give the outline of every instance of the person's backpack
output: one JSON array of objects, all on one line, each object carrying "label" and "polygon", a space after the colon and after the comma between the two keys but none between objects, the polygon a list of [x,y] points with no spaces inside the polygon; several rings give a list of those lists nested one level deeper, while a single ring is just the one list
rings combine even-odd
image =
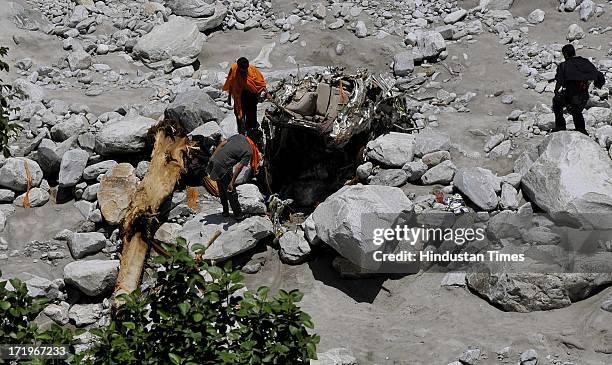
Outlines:
[{"label": "person's backpack", "polygon": [[577,93],[570,95],[569,106],[575,109],[579,109],[580,110],[585,108],[589,99],[589,85],[590,85],[588,81],[574,81],[575,83]]}]

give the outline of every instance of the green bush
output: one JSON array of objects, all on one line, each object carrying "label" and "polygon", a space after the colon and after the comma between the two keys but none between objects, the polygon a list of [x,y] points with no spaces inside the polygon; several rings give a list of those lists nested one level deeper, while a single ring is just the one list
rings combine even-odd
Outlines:
[{"label": "green bush", "polygon": [[180,240],[177,247],[163,246],[171,254],[171,258],[157,257],[153,260],[165,269],[159,271],[155,287],[146,295],[138,291],[119,297],[124,303],[117,311],[109,328],[90,330],[100,341],[91,352],[88,361],[96,364],[308,364],[310,358],[316,358],[316,346],[320,338],[307,332],[314,327],[310,317],[294,304],[302,299],[302,294],[296,290],[290,292],[282,291],[274,298],[268,298],[268,288],[260,287],[256,293],[246,292],[242,295],[236,295],[243,287],[241,274],[228,263],[222,268],[194,260],[186,249],[184,240]]},{"label": "green bush", "polygon": [[[9,157],[10,153],[8,146],[10,138],[14,137],[22,128],[20,125],[9,122],[9,114],[13,111],[19,110],[17,108],[11,107],[10,102],[14,96],[11,92],[13,88],[9,85],[4,83],[0,77],[0,148],[4,156]],[[0,47],[0,72],[4,71],[9,72],[9,65],[1,59],[6,56],[8,52],[8,48],[4,47]]]},{"label": "green bush", "polygon": [[[49,330],[41,330],[33,321],[45,307],[48,301],[46,297],[41,296],[37,297],[28,296],[27,284],[17,279],[11,279],[9,282],[5,281],[0,281],[0,344],[27,345],[43,344],[46,345],[54,344],[59,345],[71,343],[73,332],[53,324]],[[59,364],[65,362],[62,360],[39,360],[23,361],[19,364]],[[13,288],[9,290],[8,283],[10,283]],[[0,360],[0,364],[4,360]]]}]

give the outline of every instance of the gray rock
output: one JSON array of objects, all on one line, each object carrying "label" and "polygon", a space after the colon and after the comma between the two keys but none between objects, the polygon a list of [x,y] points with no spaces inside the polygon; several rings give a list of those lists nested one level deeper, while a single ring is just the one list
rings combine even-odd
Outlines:
[{"label": "gray rock", "polygon": [[[38,188],[31,188],[28,194],[28,199],[30,207],[39,207],[45,205],[49,201],[50,197],[49,193],[44,189],[36,187]],[[24,206],[25,193],[15,198],[14,204],[17,206],[22,207]]]},{"label": "gray rock", "polygon": [[22,78],[17,78],[13,83],[13,89],[18,92],[19,92],[29,101],[33,102],[42,101],[45,97],[46,94],[45,89]]},{"label": "gray rock", "polygon": [[487,140],[485,144],[484,149],[485,152],[489,152],[498,145],[506,139],[505,135],[501,133],[493,135]]},{"label": "gray rock", "polygon": [[69,19],[68,18],[67,26],[71,27],[72,28],[76,27],[76,25],[89,17],[89,12],[87,8],[85,6],[81,5],[76,5],[78,6],[75,6]]},{"label": "gray rock", "polygon": [[426,185],[439,184],[447,184],[452,181],[456,171],[457,170],[455,166],[452,162],[447,160],[434,167],[430,169],[421,177],[421,181]]},{"label": "gray rock", "polygon": [[498,190],[499,182],[495,177],[491,171],[478,167],[474,168],[462,168],[458,170],[454,177],[453,184],[460,192],[466,196],[477,206],[481,209],[487,211],[494,210],[498,204],[498,198],[495,191]]},{"label": "gray rock", "polygon": [[69,319],[78,327],[81,327],[95,323],[102,317],[103,306],[99,303],[95,304],[75,304],[69,309],[68,314]]},{"label": "gray rock", "polygon": [[512,142],[509,140],[505,140],[497,146],[490,151],[489,156],[492,159],[497,159],[506,156],[510,153],[512,146]]},{"label": "gray rock", "polygon": [[587,114],[593,118],[594,119],[596,123],[611,124],[612,124],[612,109],[610,108],[598,107],[593,107],[588,110]]},{"label": "gray rock", "polygon": [[415,181],[419,181],[423,175],[427,172],[428,166],[421,160],[418,160],[406,163],[402,168],[406,173],[409,181],[413,182]]},{"label": "gray rock", "polygon": [[68,140],[69,138],[87,130],[89,126],[87,119],[81,115],[73,115],[67,120],[65,120],[54,125],[51,129],[51,136],[54,141],[62,142]]},{"label": "gray rock", "polygon": [[467,285],[466,280],[466,273],[462,272],[451,272],[446,274],[443,278],[441,282],[441,286],[444,287],[464,287]]},{"label": "gray rock", "polygon": [[266,213],[266,206],[264,202],[264,198],[256,185],[252,184],[244,184],[236,187],[236,191],[238,195],[239,202],[242,209],[245,214],[252,214],[257,215]]},{"label": "gray rock", "polygon": [[511,8],[514,2],[514,0],[480,0],[480,7],[484,9],[484,8],[492,10],[507,10]]},{"label": "gray rock", "polygon": [[522,186],[523,191],[534,203],[547,212],[554,221],[581,225],[585,227],[612,228],[612,162],[600,146],[589,138],[577,132],[558,132],[546,137],[535,153],[525,152],[526,157],[519,159],[515,165],[515,171],[523,171]]},{"label": "gray rock", "polygon": [[420,157],[427,154],[438,151],[448,151],[450,148],[450,139],[447,135],[442,133],[428,132],[422,132],[415,135],[414,140],[414,144],[415,148],[414,150],[415,156]]},{"label": "gray rock", "polygon": [[77,49],[69,54],[67,57],[68,64],[71,71],[82,70],[88,69],[92,63],[92,59],[90,54],[81,49]]},{"label": "gray rock", "polygon": [[63,154],[70,149],[77,147],[77,136],[73,136],[60,143],[56,143],[49,139],[43,139],[40,143],[37,150],[37,161],[45,174],[55,176],[59,171]]},{"label": "gray rock", "polygon": [[537,365],[538,361],[537,353],[535,349],[531,349],[521,353],[520,360],[520,365]]},{"label": "gray rock", "polygon": [[465,350],[463,354],[459,357],[459,361],[463,364],[468,365],[475,365],[478,361],[480,358],[481,350],[477,348],[473,349],[469,349]]},{"label": "gray rock", "polygon": [[414,63],[414,57],[412,51],[407,51],[396,54],[393,59],[393,71],[395,76],[401,77],[409,75],[413,71],[415,66]]},{"label": "gray rock", "polygon": [[99,252],[106,247],[106,240],[105,236],[101,233],[95,232],[88,232],[86,233],[75,233],[68,242],[68,245],[72,254],[75,259],[80,259],[86,256],[94,254]]},{"label": "gray rock", "polygon": [[209,121],[218,121],[223,120],[224,114],[211,97],[204,90],[189,90],[176,96],[175,100],[166,108],[165,114],[165,118],[178,121],[183,125],[187,132],[192,132],[198,127]]},{"label": "gray rock", "polygon": [[612,297],[602,303],[601,308],[603,310],[612,313]]},{"label": "gray rock", "polygon": [[595,13],[595,3],[591,0],[583,0],[580,5],[580,16],[581,20],[586,21],[588,21]]},{"label": "gray rock", "polygon": [[97,196],[100,209],[105,220],[112,225],[117,225],[123,218],[130,202],[130,197],[135,191],[139,181],[135,174],[135,170],[133,166],[127,163],[122,163],[115,166],[110,172],[105,174],[101,180]]},{"label": "gray rock", "polygon": [[289,264],[300,264],[306,260],[311,251],[310,246],[304,236],[304,234],[301,230],[296,232],[292,231],[287,231],[280,237],[279,241],[280,249],[279,254],[282,261]]},{"label": "gray rock", "polygon": [[83,178],[86,180],[96,180],[100,175],[104,174],[108,171],[113,170],[111,169],[119,163],[113,160],[106,160],[86,167],[83,172]]},{"label": "gray rock", "polygon": [[135,172],[136,176],[141,180],[144,178],[148,170],[150,163],[149,161],[140,161],[137,165]]},{"label": "gray rock", "polygon": [[181,224],[174,223],[170,223],[166,222],[161,225],[155,233],[154,238],[155,239],[161,242],[172,244],[176,243],[177,238],[180,237],[180,232],[182,228]]},{"label": "gray rock", "polygon": [[192,136],[198,136],[207,140],[212,144],[218,136],[222,136],[224,135],[223,131],[219,125],[216,121],[209,121],[199,126],[192,131],[189,135]]},{"label": "gray rock", "polygon": [[357,167],[356,171],[356,175],[360,180],[364,180],[368,178],[371,174],[373,169],[373,165],[372,162],[365,162]]},{"label": "gray rock", "polygon": [[419,61],[426,59],[437,58],[442,51],[446,50],[446,43],[443,36],[439,33],[440,32],[420,29],[418,29],[413,32],[408,34],[408,36],[405,42],[410,45],[414,46],[413,50],[414,60]]},{"label": "gray rock", "polygon": [[434,152],[428,153],[422,156],[421,161],[430,168],[435,166],[446,160],[450,160],[451,157],[450,152],[446,151],[438,151]]},{"label": "gray rock", "polygon": [[359,38],[364,38],[366,37],[368,33],[367,28],[364,22],[360,20],[361,21],[358,21],[355,27],[355,35]]},{"label": "gray rock", "polygon": [[239,223],[233,225],[217,239],[211,246],[206,249],[203,259],[210,260],[222,261],[249,250],[253,248],[262,240],[274,234],[272,222],[266,217],[255,216],[246,219]]},{"label": "gray rock", "polygon": [[97,200],[97,194],[99,190],[100,185],[101,184],[98,183],[91,185],[84,189],[82,196],[82,199],[92,202],[96,200]]},{"label": "gray rock", "polygon": [[327,14],[327,10],[325,4],[321,3],[317,3],[314,8],[313,12],[313,16],[317,18],[318,19],[323,19],[325,18]]},{"label": "gray rock", "polygon": [[519,204],[518,197],[518,193],[516,189],[512,186],[508,184],[504,183],[502,186],[501,194],[499,202],[500,208],[505,209],[514,210],[518,209]]},{"label": "gray rock", "polygon": [[80,181],[88,161],[89,155],[86,151],[79,149],[73,149],[68,151],[63,155],[60,167],[58,183],[60,187],[71,187],[76,185]]},{"label": "gray rock", "polygon": [[88,296],[97,296],[111,291],[115,285],[119,268],[119,260],[82,260],[69,263],[64,268],[64,279],[66,283],[74,286]]},{"label": "gray rock", "polygon": [[323,353],[317,353],[317,360],[311,360],[309,365],[357,365],[359,364],[357,360],[349,350],[345,348],[335,348]]},{"label": "gray rock", "polygon": [[529,14],[527,19],[529,23],[534,24],[538,24],[543,22],[545,18],[545,12],[540,9],[536,9]]},{"label": "gray rock", "polygon": [[468,14],[467,10],[463,9],[459,9],[445,16],[443,20],[445,24],[453,24],[459,21],[464,19],[467,15]]},{"label": "gray rock", "polygon": [[12,203],[15,198],[15,192],[11,191],[13,190],[4,189],[0,189],[0,203]]},{"label": "gray rock", "polygon": [[573,302],[582,300],[596,293],[601,285],[609,285],[612,281],[612,273],[549,273],[503,272],[491,272],[489,273],[472,273],[467,276],[469,287],[477,293],[496,305],[507,311],[526,312],[555,309],[569,306]]},{"label": "gray rock", "polygon": [[365,268],[371,260],[371,256],[374,251],[380,250],[380,246],[374,244],[372,238],[373,228],[389,228],[401,212],[411,210],[413,205],[401,189],[392,187],[373,185],[355,185],[353,186],[345,186],[318,205],[312,215],[316,229],[316,236],[333,248],[341,255],[356,265]]},{"label": "gray rock", "polygon": [[585,37],[585,34],[582,28],[576,24],[571,24],[568,28],[568,32],[566,38],[567,40],[571,42],[572,41],[581,39]]},{"label": "gray rock", "polygon": [[173,14],[194,18],[207,17],[214,15],[215,10],[213,5],[209,2],[202,0],[170,0],[166,2],[166,6],[172,10]]},{"label": "gray rock", "polygon": [[[30,159],[23,157],[14,158],[14,156],[6,159],[0,170],[0,186],[10,189],[17,192],[24,192],[28,187],[28,170],[32,180],[32,187],[37,187],[41,184],[43,177],[43,173],[38,163]],[[26,169],[26,163],[27,165],[27,172]]]},{"label": "gray rock", "polygon": [[373,176],[369,182],[370,185],[378,185],[398,187],[404,185],[408,179],[408,175],[406,173],[403,169],[381,169],[377,174]]},{"label": "gray rock", "polygon": [[238,134],[238,130],[237,125],[236,118],[233,112],[232,113],[228,113],[219,124],[222,130],[225,137],[228,138],[232,136],[233,135]]},{"label": "gray rock", "polygon": [[197,24],[189,20],[181,17],[171,16],[168,22],[155,26],[150,32],[139,39],[133,49],[135,57],[140,59],[151,68],[162,69],[167,72],[171,71],[175,68],[185,66],[193,63],[201,52],[205,41],[205,36],[201,34]]},{"label": "gray rock", "polygon": [[40,296],[44,296],[51,300],[55,300],[60,298],[63,296],[62,289],[64,288],[64,284],[61,279],[52,281],[42,277],[34,275],[33,274],[31,278],[25,281],[26,287],[27,285],[28,295],[33,297]]},{"label": "gray rock", "polygon": [[57,324],[61,326],[68,324],[69,320],[68,314],[69,306],[67,302],[62,302],[59,304],[49,304],[43,311],[43,313],[53,320]]},{"label": "gray rock", "polygon": [[149,129],[157,123],[154,119],[138,116],[127,116],[119,120],[106,123],[96,135],[95,150],[98,154],[105,156],[137,153],[142,152],[145,148],[145,139]]},{"label": "gray rock", "polygon": [[392,132],[381,136],[369,142],[366,147],[366,154],[368,158],[390,167],[400,167],[414,159],[414,136],[410,134]]}]

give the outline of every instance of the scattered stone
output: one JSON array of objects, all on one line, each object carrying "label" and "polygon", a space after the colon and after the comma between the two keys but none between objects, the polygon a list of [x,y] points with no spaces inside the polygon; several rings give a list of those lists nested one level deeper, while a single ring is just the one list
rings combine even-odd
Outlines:
[{"label": "scattered stone", "polygon": [[86,167],[83,172],[83,178],[86,180],[96,180],[100,175],[104,174],[109,171],[119,163],[113,160],[106,160]]},{"label": "scattered stone", "polygon": [[111,291],[115,285],[119,268],[119,260],[82,260],[69,263],[64,268],[64,279],[66,283],[74,286],[88,296],[94,297]]},{"label": "scattered stone", "polygon": [[[28,193],[28,201],[30,207],[39,207],[45,205],[49,201],[50,197],[49,193],[44,189],[36,187],[38,188],[32,188]],[[22,207],[24,206],[24,201],[26,194],[24,193],[15,198],[14,204],[17,206]]]},{"label": "scattered stone", "polygon": [[191,90],[178,94],[174,101],[165,109],[165,118],[167,119],[179,121],[188,132],[192,132],[198,127],[209,121],[219,121],[223,120],[225,114],[221,110],[206,92],[198,89],[199,90]]},{"label": "scattered stone", "polygon": [[37,187],[41,184],[43,177],[43,173],[38,163],[30,159],[22,157],[10,157],[5,160],[4,163],[0,169],[0,186],[10,189],[17,192],[23,192],[27,190],[28,186],[28,175],[31,176],[31,187]]},{"label": "scattered stone", "polygon": [[573,42],[572,41],[581,39],[585,37],[585,34],[582,28],[576,24],[573,24],[569,26],[568,31],[566,38],[568,41]]},{"label": "scattered stone", "polygon": [[395,76],[399,77],[408,76],[413,71],[415,67],[414,62],[414,57],[411,51],[407,51],[396,54],[393,59],[393,71]]},{"label": "scattered stone", "polygon": [[62,302],[59,304],[49,304],[43,311],[43,313],[53,320],[57,324],[61,326],[68,324],[69,320],[68,314],[69,306],[67,302]]},{"label": "scattered stone", "polygon": [[499,188],[499,182],[491,171],[478,167],[474,168],[463,168],[458,170],[454,177],[453,184],[459,191],[465,195],[476,205],[481,209],[487,211],[494,210],[498,204],[498,199],[496,192]]},{"label": "scattered stone", "polygon": [[406,173],[403,169],[381,169],[376,175],[372,176],[371,180],[369,181],[370,185],[378,185],[398,187],[404,185],[408,179],[408,175]]},{"label": "scattered stone", "polygon": [[264,198],[256,185],[252,184],[243,184],[236,187],[236,191],[238,195],[239,202],[242,209],[245,214],[262,215],[266,213],[266,206],[264,202]]},{"label": "scattered stone", "polygon": [[453,181],[454,176],[457,169],[455,165],[451,161],[447,160],[430,169],[421,177],[421,181],[426,185],[441,184],[447,184]]},{"label": "scattered stone", "polygon": [[414,155],[420,157],[433,152],[442,151],[448,151],[450,148],[450,139],[447,134],[426,131],[417,134],[414,138]]},{"label": "scattered stone", "polygon": [[68,242],[69,247],[73,257],[76,259],[80,259],[86,256],[100,252],[106,245],[106,240],[105,236],[101,233],[95,232],[90,232],[86,233],[75,233]]},{"label": "scattered stone", "polygon": [[529,14],[527,19],[529,23],[534,24],[538,24],[543,22],[545,17],[545,12],[540,9],[536,9]]},{"label": "scattered stone", "polygon": [[311,251],[310,246],[306,240],[303,232],[300,230],[296,232],[292,231],[285,232],[280,238],[279,241],[280,249],[279,254],[282,261],[289,264],[300,264],[306,260]]},{"label": "scattered stone", "polygon": [[226,232],[222,233],[220,237],[216,239],[211,246],[206,249],[203,259],[210,260],[222,261],[249,250],[253,248],[262,240],[273,235],[273,226],[271,221],[266,217],[255,216],[246,219],[239,223],[230,226]]},{"label": "scattered stone", "polygon": [[99,303],[95,304],[74,304],[68,312],[69,319],[78,327],[81,327],[92,324],[98,321],[102,316],[103,306]]},{"label": "scattered stone", "polygon": [[408,181],[412,182],[419,181],[423,175],[427,172],[428,166],[421,160],[417,160],[410,162],[406,163],[402,168],[407,174]]},{"label": "scattered stone", "polygon": [[447,15],[443,20],[445,24],[453,24],[464,19],[467,15],[468,14],[467,10],[463,9],[459,9]]},{"label": "scattered stone", "polygon": [[478,361],[480,358],[481,350],[477,348],[473,349],[469,349],[465,350],[463,354],[459,357],[459,361],[463,364],[468,365],[475,365]]},{"label": "scattered stone", "polygon": [[73,149],[68,151],[63,155],[60,167],[58,183],[60,187],[73,187],[80,181],[88,161],[89,155],[86,151],[79,149]]},{"label": "scattered stone", "polygon": [[356,170],[356,175],[360,180],[364,180],[368,178],[371,174],[373,169],[373,163],[368,161],[358,166]]},{"label": "scattered stone", "polygon": [[437,152],[432,152],[424,155],[421,159],[422,162],[429,168],[433,167],[439,164],[444,161],[449,160],[450,160],[451,157],[450,152],[446,151],[435,151]]},{"label": "scattered stone", "polygon": [[180,237],[180,232],[182,228],[181,224],[174,223],[170,223],[166,222],[161,225],[154,235],[154,239],[165,243],[172,244],[176,243],[177,238]]},{"label": "scattered stone", "polygon": [[412,161],[414,156],[414,136],[410,134],[392,132],[381,136],[367,143],[366,150],[367,157],[384,165],[392,167],[401,167],[408,162]]},{"label": "scattered stone", "polygon": [[317,360],[311,360],[309,365],[358,365],[358,361],[348,349],[342,348],[335,348],[323,353],[317,353]]},{"label": "scattered stone", "polygon": [[534,349],[531,349],[521,353],[520,360],[520,365],[537,365],[538,362],[537,353]]},{"label": "scattered stone", "polygon": [[157,123],[154,119],[138,116],[127,116],[122,119],[106,123],[96,135],[95,144],[95,151],[102,156],[128,154],[143,152],[145,148],[145,140],[149,129]]}]

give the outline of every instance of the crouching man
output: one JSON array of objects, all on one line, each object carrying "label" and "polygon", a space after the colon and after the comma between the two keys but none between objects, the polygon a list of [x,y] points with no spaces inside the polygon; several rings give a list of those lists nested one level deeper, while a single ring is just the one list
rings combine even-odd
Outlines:
[{"label": "crouching man", "polygon": [[207,167],[207,171],[211,179],[216,181],[219,191],[219,195],[223,208],[223,216],[228,218],[229,214],[228,200],[231,207],[235,220],[242,220],[244,217],[238,200],[238,196],[235,187],[236,180],[243,168],[250,164],[253,154],[252,146],[244,135],[236,134],[220,142],[211,157]]}]

